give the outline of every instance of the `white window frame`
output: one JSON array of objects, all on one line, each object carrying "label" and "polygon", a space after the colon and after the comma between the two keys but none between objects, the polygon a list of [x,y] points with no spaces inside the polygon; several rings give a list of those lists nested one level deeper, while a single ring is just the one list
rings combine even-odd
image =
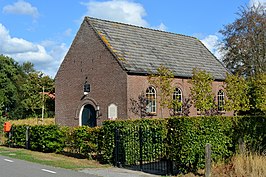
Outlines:
[{"label": "white window frame", "polygon": [[156,102],[156,90],[153,86],[149,86],[146,90],[146,109],[147,113],[152,114],[156,114],[156,108],[157,110],[156,105],[157,107]]},{"label": "white window frame", "polygon": [[225,95],[223,90],[219,90],[217,94],[217,103],[218,111],[221,112],[226,111],[224,110],[225,100]]},{"label": "white window frame", "polygon": [[[182,103],[183,102],[182,99],[183,101],[182,90],[180,88],[176,87],[173,94],[173,100],[179,99],[177,100]],[[174,113],[181,113],[182,111],[182,106],[178,109],[174,107],[173,109]]]}]

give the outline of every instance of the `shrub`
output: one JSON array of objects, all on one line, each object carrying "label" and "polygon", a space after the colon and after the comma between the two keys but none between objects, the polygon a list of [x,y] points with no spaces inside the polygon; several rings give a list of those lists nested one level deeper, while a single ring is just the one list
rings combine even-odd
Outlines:
[{"label": "shrub", "polygon": [[[65,137],[59,126],[55,125],[38,125],[34,126],[29,126],[30,147],[31,150],[34,150],[44,152],[59,152],[63,150],[64,146]],[[12,139],[11,139],[13,147],[25,147],[26,143],[26,129],[27,125],[13,125],[12,128]]]},{"label": "shrub", "polygon": [[138,120],[116,121],[105,121],[103,124],[103,130],[104,134],[103,143],[103,147],[102,151],[103,155],[103,160],[108,163],[114,163],[115,139],[115,133],[116,129],[119,130],[119,135],[120,139],[119,143],[120,149],[124,155],[120,160],[126,164],[130,165],[135,163],[139,161],[140,153],[140,133],[142,136],[142,146],[145,150],[145,154],[143,154],[143,160],[147,160],[152,158],[156,158],[156,156],[162,156],[167,154],[163,154],[154,151],[154,149],[165,149],[164,141],[166,137],[167,133],[166,124],[167,126],[167,119],[136,119]]},{"label": "shrub", "polygon": [[205,145],[209,142],[212,146],[212,158],[214,162],[222,161],[232,155],[232,140],[230,131],[232,127],[232,119],[225,117],[178,117],[169,119],[168,124],[168,135],[167,137],[170,154],[170,159],[174,161],[178,164],[179,169],[184,172],[190,171],[194,172],[201,168],[204,168],[205,158]]},{"label": "shrub", "polygon": [[92,155],[96,155],[101,152],[102,142],[102,129],[101,127],[97,127],[93,128],[87,126],[84,126],[80,127],[68,128],[66,132],[66,142],[65,142],[67,149],[67,151],[69,151],[72,153],[77,153],[85,156],[90,159],[91,157],[92,159]]},{"label": "shrub", "polygon": [[245,145],[247,149],[246,150],[251,152],[253,153],[264,154],[266,153],[265,148],[266,150],[266,128],[265,130],[266,124],[266,117],[265,115],[263,116],[247,116],[239,117],[235,120],[233,130],[233,135],[234,133],[233,139],[236,150],[238,149],[238,144],[239,140],[243,142]]}]

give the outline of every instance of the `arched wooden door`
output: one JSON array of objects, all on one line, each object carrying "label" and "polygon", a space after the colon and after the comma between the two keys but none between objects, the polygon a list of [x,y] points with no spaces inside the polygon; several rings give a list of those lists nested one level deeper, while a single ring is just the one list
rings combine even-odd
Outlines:
[{"label": "arched wooden door", "polygon": [[82,111],[81,120],[81,125],[86,125],[91,127],[95,127],[97,125],[96,118],[96,113],[95,109],[92,105],[88,104],[84,106]]}]

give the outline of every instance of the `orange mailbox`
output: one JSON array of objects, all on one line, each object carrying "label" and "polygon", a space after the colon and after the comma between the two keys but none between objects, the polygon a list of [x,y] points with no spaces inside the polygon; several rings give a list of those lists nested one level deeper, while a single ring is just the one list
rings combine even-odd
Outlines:
[{"label": "orange mailbox", "polygon": [[12,126],[10,122],[5,122],[4,125],[4,132],[10,132],[11,130],[11,126]]}]

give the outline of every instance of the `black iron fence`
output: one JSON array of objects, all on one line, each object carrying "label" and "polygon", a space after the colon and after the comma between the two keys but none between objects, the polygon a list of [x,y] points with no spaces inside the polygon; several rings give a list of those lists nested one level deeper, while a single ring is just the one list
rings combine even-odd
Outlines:
[{"label": "black iron fence", "polygon": [[128,169],[138,170],[150,173],[163,175],[172,174],[174,173],[173,162],[169,160],[167,148],[165,143],[166,139],[166,134],[162,134],[161,131],[156,131],[156,128],[147,128],[140,126],[136,126],[129,129],[116,129],[115,132],[115,166],[119,167],[130,168]]}]

